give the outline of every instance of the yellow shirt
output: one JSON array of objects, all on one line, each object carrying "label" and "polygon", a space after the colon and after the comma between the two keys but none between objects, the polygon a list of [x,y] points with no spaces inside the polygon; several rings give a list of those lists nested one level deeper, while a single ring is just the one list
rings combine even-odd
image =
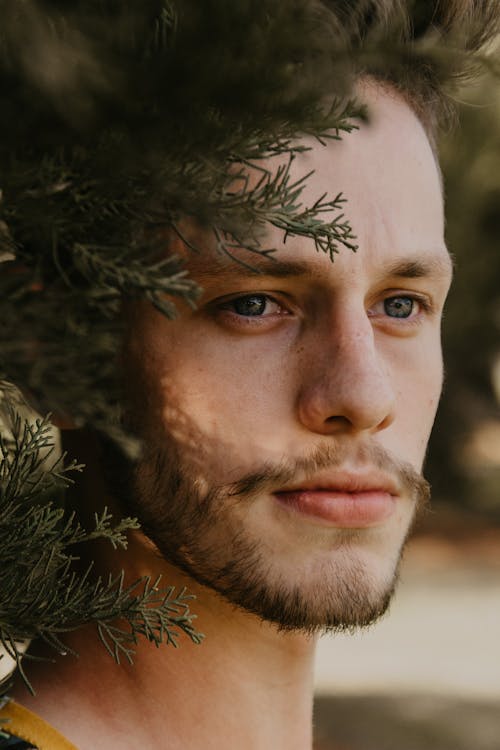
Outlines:
[{"label": "yellow shirt", "polygon": [[[39,750],[78,750],[75,746],[67,740],[55,729],[39,716],[12,700],[6,699],[2,705],[0,701],[0,730],[15,737],[26,741]],[[0,739],[0,747],[2,746]]]}]

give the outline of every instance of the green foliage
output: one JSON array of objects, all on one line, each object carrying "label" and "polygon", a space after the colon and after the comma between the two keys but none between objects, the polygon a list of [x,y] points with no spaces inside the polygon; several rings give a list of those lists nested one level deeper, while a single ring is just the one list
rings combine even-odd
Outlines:
[{"label": "green foliage", "polygon": [[179,634],[184,633],[197,643],[202,639],[195,629],[189,607],[191,598],[185,591],[175,592],[173,588],[160,588],[160,579],[152,582],[146,577],[125,588],[122,575],[105,579],[94,575],[91,564],[82,574],[75,567],[79,545],[98,539],[108,540],[113,547],[127,547],[126,531],[139,527],[135,519],[126,518],[113,525],[106,507],[96,516],[93,530],[84,530],[73,514],[68,514],[50,499],[74,480],[70,476],[83,468],[73,461],[64,466],[64,456],[53,458],[53,431],[48,420],[37,419],[32,425],[18,413],[10,412],[11,437],[0,437],[0,640],[7,654],[15,660],[26,683],[31,687],[22,662],[24,641],[39,637],[60,653],[67,653],[62,634],[89,620],[95,622],[104,645],[118,663],[123,655],[131,661],[139,634],[156,644],[165,643],[176,645]]},{"label": "green foliage", "polygon": [[[351,227],[340,211],[345,200],[340,193],[332,200],[327,200],[325,195],[318,198],[311,207],[303,207],[300,197],[305,184],[311,173],[305,175],[294,182],[290,183],[290,169],[295,155],[292,151],[286,164],[279,166],[272,177],[267,169],[260,167],[261,177],[250,190],[248,172],[256,169],[248,162],[234,177],[234,183],[243,182],[242,189],[228,192],[217,213],[217,223],[214,227],[219,252],[233,257],[232,249],[243,248],[261,255],[270,256],[277,248],[263,249],[258,233],[263,233],[267,224],[283,230],[285,239],[292,236],[302,236],[313,240],[316,250],[328,254],[332,262],[341,245],[352,250],[357,249]],[[322,221],[321,214],[332,211],[336,214],[334,219],[327,222]],[[255,228],[257,232],[252,242],[252,231]]]}]

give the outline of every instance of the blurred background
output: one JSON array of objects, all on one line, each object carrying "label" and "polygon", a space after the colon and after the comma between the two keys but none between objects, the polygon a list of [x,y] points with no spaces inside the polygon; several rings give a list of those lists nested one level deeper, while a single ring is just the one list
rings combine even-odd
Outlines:
[{"label": "blurred background", "polygon": [[459,123],[443,139],[441,147],[447,205],[447,242],[456,264],[455,279],[447,307],[443,329],[446,375],[445,389],[430,446],[426,473],[433,487],[433,507],[416,530],[405,557],[398,592],[387,616],[364,634],[329,637],[321,640],[317,659],[316,750],[500,750],[500,81],[492,77],[462,91]]}]

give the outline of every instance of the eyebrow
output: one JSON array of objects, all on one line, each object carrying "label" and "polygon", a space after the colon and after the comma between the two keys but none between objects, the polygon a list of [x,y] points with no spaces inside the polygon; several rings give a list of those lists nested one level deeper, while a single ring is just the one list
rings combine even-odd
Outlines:
[{"label": "eyebrow", "polygon": [[450,276],[453,271],[453,262],[449,254],[448,253],[438,256],[426,256],[414,259],[397,261],[383,270],[383,277],[393,277],[413,279],[421,278],[445,276]]},{"label": "eyebrow", "polygon": [[201,283],[226,277],[255,278],[262,276],[280,278],[297,277],[309,275],[315,271],[309,262],[297,261],[282,261],[276,260],[271,257],[255,256],[244,262],[235,257],[225,259],[218,257],[207,265],[198,268],[198,264],[192,269]]},{"label": "eyebrow", "polygon": [[[262,276],[277,278],[298,278],[306,276],[321,279],[324,275],[324,266],[306,261],[282,261],[271,258],[257,257],[248,264],[241,263],[237,258],[225,260],[219,257],[209,266],[199,270],[197,276],[200,283],[216,280],[227,277],[236,278],[255,278]],[[411,259],[406,258],[393,261],[381,269],[378,275],[381,281],[387,278],[400,278],[413,279],[435,277],[447,277],[451,275],[453,270],[453,262],[450,254],[431,255],[426,253]]]}]

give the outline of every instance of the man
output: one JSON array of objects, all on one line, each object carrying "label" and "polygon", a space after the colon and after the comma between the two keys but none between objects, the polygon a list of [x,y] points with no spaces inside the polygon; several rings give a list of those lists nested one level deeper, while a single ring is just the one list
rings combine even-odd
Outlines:
[{"label": "man", "polygon": [[[196,310],[184,309],[176,322],[167,321],[149,305],[134,303],[124,357],[130,384],[132,418],[144,441],[144,452],[135,469],[133,504],[144,530],[134,534],[127,551],[104,562],[124,569],[129,581],[148,574],[196,594],[196,610],[205,639],[201,647],[184,641],[176,652],[140,641],[133,665],[111,663],[93,629],[81,629],[67,637],[68,646],[83,655],[81,659],[59,658],[48,673],[42,665],[30,671],[39,695],[31,699],[20,686],[14,696],[80,750],[167,747],[171,749],[306,750],[312,743],[312,669],[316,635],[324,630],[349,629],[373,623],[386,609],[394,588],[402,548],[415,514],[428,497],[428,486],[420,473],[442,386],[441,315],[451,278],[451,263],[444,241],[443,203],[439,167],[418,107],[392,85],[366,75],[358,83],[358,95],[369,107],[371,121],[342,141],[312,142],[292,163],[293,178],[315,170],[303,199],[310,204],[325,193],[344,192],[359,248],[355,254],[345,250],[332,262],[301,238],[285,238],[278,229],[269,229],[265,244],[278,249],[274,259],[251,260],[260,273],[220,257],[206,239],[203,254],[193,255],[178,241],[189,271],[205,290]],[[96,469],[87,480],[86,497],[109,505],[108,490],[99,473],[97,455],[87,443],[88,463]],[[187,225],[186,233],[203,242],[202,230]],[[273,172],[279,165],[270,160],[266,166]]]}]

